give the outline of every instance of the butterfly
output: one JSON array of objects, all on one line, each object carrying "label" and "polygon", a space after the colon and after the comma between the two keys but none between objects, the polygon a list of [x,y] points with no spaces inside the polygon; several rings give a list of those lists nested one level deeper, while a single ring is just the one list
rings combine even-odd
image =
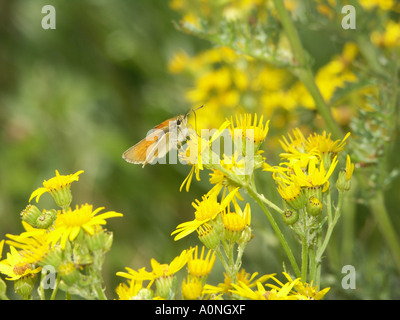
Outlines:
[{"label": "butterfly", "polygon": [[142,164],[144,168],[147,163],[152,163],[156,160],[162,158],[170,151],[174,148],[179,148],[186,139],[188,131],[188,118],[193,111],[194,115],[196,111],[204,106],[203,105],[198,108],[190,111],[183,115],[179,115],[164,121],[149,131],[148,135],[136,144],[124,152],[122,156],[127,162],[135,164]]}]

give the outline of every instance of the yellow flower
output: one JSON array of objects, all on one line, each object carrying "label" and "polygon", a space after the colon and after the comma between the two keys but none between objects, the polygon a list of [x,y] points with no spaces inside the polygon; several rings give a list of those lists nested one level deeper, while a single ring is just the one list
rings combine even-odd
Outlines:
[{"label": "yellow flower", "polygon": [[393,6],[395,2],[393,1],[395,0],[359,0],[360,5],[364,7],[365,9],[370,10],[376,7],[378,7],[382,10],[390,10]]},{"label": "yellow flower", "polygon": [[282,147],[285,151],[285,153],[281,153],[280,155],[282,159],[288,159],[289,161],[288,167],[292,166],[295,162],[300,162],[301,167],[306,167],[310,160],[315,160],[319,159],[319,152],[314,148],[307,147],[307,141],[300,130],[296,128],[292,130],[294,138],[288,133],[289,142],[284,136],[279,141]]},{"label": "yellow flower", "polygon": [[232,284],[234,290],[229,290],[234,294],[236,294],[244,298],[255,300],[301,300],[308,299],[308,297],[300,293],[293,290],[297,285],[299,288],[300,278],[293,280],[288,276],[288,282],[284,284],[275,278],[273,274],[268,278],[271,278],[277,282],[279,286],[272,284],[266,284],[264,285],[272,289],[266,290],[259,280],[256,282],[257,290],[252,290],[251,287],[242,281],[238,281],[238,284]]},{"label": "yellow flower", "polygon": [[203,165],[212,165],[215,159],[210,159],[210,148],[212,144],[223,132],[229,125],[229,121],[225,121],[216,132],[212,135],[210,139],[205,139],[199,136],[197,132],[193,130],[191,130],[188,140],[184,148],[180,148],[179,157],[180,161],[188,164],[193,166],[190,172],[181,185],[180,192],[186,183],[186,191],[189,191],[189,189],[194,173],[196,174],[196,178],[199,182],[200,179],[199,174],[200,170],[203,170]]},{"label": "yellow flower", "polygon": [[311,188],[320,187],[324,186],[324,190],[328,187],[329,179],[333,172],[338,162],[336,155],[329,168],[328,173],[325,169],[323,160],[322,159],[318,169],[316,161],[310,161],[307,172],[304,172],[300,166],[295,164],[293,167],[294,174],[290,176],[290,180],[298,184],[302,187],[307,187]]},{"label": "yellow flower", "polygon": [[7,259],[0,261],[0,272],[8,276],[6,279],[9,280],[17,280],[26,276],[31,276],[39,272],[42,268],[36,268],[31,264],[26,261],[24,257],[24,253],[22,251],[18,251],[12,246],[10,246],[10,251],[7,255]]},{"label": "yellow flower", "polygon": [[189,275],[186,282],[185,278],[182,283],[182,294],[184,299],[191,300],[201,299],[203,294],[202,295],[203,286],[200,280],[196,277],[189,277]]},{"label": "yellow flower", "polygon": [[[258,120],[257,114],[255,112],[253,122],[252,119],[252,115],[250,114],[239,115],[239,118],[236,114],[236,126],[233,126],[233,119],[231,119],[232,126],[231,127],[232,136],[235,137],[235,132],[241,133],[242,138],[249,140],[252,136],[252,142],[258,144],[264,141],[268,133],[269,129],[269,120],[264,124],[263,120],[263,116]],[[235,131],[239,129],[241,131]]]},{"label": "yellow flower", "polygon": [[152,272],[154,279],[156,279],[162,277],[166,277],[174,275],[176,273],[185,266],[189,259],[191,255],[192,250],[183,250],[181,254],[173,259],[171,263],[169,265],[167,264],[161,264],[154,259],[151,259]]},{"label": "yellow flower", "polygon": [[257,288],[258,289],[254,291],[248,286],[244,283],[240,281],[239,280],[238,285],[232,283],[233,290],[228,290],[232,293],[244,298],[252,300],[267,300],[269,295],[268,293],[260,282],[256,282]]},{"label": "yellow flower", "polygon": [[151,280],[150,285],[149,283],[148,288],[150,287],[154,279],[154,276],[152,272],[145,271],[145,267],[142,268],[137,271],[132,269],[128,267],[124,268],[129,272],[117,272],[116,275],[119,276],[124,277],[133,281],[140,281]]},{"label": "yellow flower", "polygon": [[371,40],[375,45],[390,48],[394,48],[400,46],[400,21],[396,23],[395,21],[389,20],[386,24],[385,28],[385,32],[381,33],[378,31],[374,31],[371,35]]},{"label": "yellow flower", "polygon": [[[264,283],[276,274],[267,274],[257,278],[258,273],[256,272],[252,274],[246,272],[245,269],[241,269],[241,271],[236,274],[235,282],[239,283],[239,282],[244,284],[249,288],[257,287],[257,283]],[[215,296],[216,299],[220,298],[224,294],[232,295],[230,291],[233,289],[232,285],[232,281],[230,277],[224,272],[224,283],[221,283],[216,286],[209,285],[205,285],[203,290],[203,294],[207,294]]]},{"label": "yellow flower", "polygon": [[79,175],[85,171],[81,170],[74,174],[66,175],[60,175],[58,171],[59,170],[55,170],[56,176],[48,180],[43,182],[43,187],[37,189],[32,193],[30,197],[29,202],[36,197],[36,202],[38,202],[41,195],[47,192],[51,194],[57,205],[61,207],[65,207],[69,205],[72,199],[72,196],[70,190],[70,186],[73,181],[79,181]]},{"label": "yellow flower", "polygon": [[116,289],[117,290],[115,290],[119,298],[119,300],[131,300],[135,298],[139,293],[139,292],[142,288],[142,281],[138,280],[133,280],[129,281],[129,287],[128,285],[124,283],[120,283]]},{"label": "yellow flower", "polygon": [[195,219],[191,221],[182,223],[177,226],[176,230],[171,233],[171,235],[177,234],[174,239],[176,241],[181,239],[193,232],[201,226],[206,223],[212,220],[226,208],[232,200],[238,190],[238,187],[232,191],[220,202],[216,199],[221,189],[220,187],[211,189],[209,193],[202,197],[202,201],[196,200],[191,205],[196,209],[195,214]]},{"label": "yellow flower", "polygon": [[297,182],[290,181],[288,184],[278,181],[278,185],[277,189],[282,198],[283,199],[294,209],[300,209],[304,207],[305,203],[305,199],[300,184]]},{"label": "yellow flower", "polygon": [[349,155],[347,155],[346,162],[346,166],[345,170],[346,174],[346,180],[351,180],[352,175],[354,171],[354,163],[351,162],[351,159]]},{"label": "yellow flower", "polygon": [[203,245],[200,257],[198,257],[198,246],[196,246],[189,258],[188,263],[188,270],[190,275],[197,277],[205,277],[209,275],[214,264],[216,257],[216,253],[209,250],[205,258],[204,256],[204,252],[205,248]]},{"label": "yellow flower", "polygon": [[51,248],[50,248],[48,239],[49,233],[46,229],[37,229],[33,227],[26,222],[22,221],[23,226],[27,232],[24,232],[19,235],[13,235],[7,234],[6,236],[12,240],[7,241],[8,244],[13,246],[19,249],[22,249],[21,253],[24,257],[27,263],[40,263],[43,259],[49,252]]},{"label": "yellow flower", "polygon": [[93,235],[97,226],[106,224],[106,219],[114,217],[119,217],[124,216],[120,213],[110,211],[97,215],[99,211],[103,210],[103,207],[97,209],[93,211],[93,205],[86,204],[79,207],[77,205],[75,210],[69,209],[60,213],[59,211],[55,224],[54,229],[49,236],[49,241],[54,245],[59,239],[64,250],[68,238],[71,242],[76,238],[81,230],[82,230],[91,235]]},{"label": "yellow flower", "polygon": [[306,147],[308,153],[313,150],[317,150],[319,153],[321,155],[329,153],[334,156],[343,150],[346,144],[345,142],[350,135],[350,132],[346,134],[346,136],[341,140],[339,139],[334,142],[331,138],[331,133],[328,134],[324,131],[322,135],[317,134],[311,135],[307,138]]},{"label": "yellow flower", "polygon": [[[320,291],[319,292],[317,287],[313,287],[312,284],[304,283],[300,281],[297,281],[294,286],[294,290],[300,295],[305,297],[309,300],[321,300],[326,294],[330,289],[329,287]],[[287,273],[283,272],[284,276],[290,281],[294,281],[293,280]]]},{"label": "yellow flower", "polygon": [[282,136],[282,140],[278,140],[284,150],[288,153],[294,153],[292,154],[302,153],[306,152],[305,146],[305,142],[306,140],[299,128],[296,128],[292,130],[294,138],[288,132],[288,137],[290,141],[287,140],[285,136]]}]

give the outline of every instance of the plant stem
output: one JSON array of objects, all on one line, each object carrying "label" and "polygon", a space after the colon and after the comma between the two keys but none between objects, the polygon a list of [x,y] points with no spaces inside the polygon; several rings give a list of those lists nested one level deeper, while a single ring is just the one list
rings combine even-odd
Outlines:
[{"label": "plant stem", "polygon": [[400,274],[400,247],[398,239],[392,223],[388,215],[384,201],[384,198],[382,190],[376,192],[376,196],[370,199],[369,204],[373,215],[378,224],[378,226],[390,249],[392,253],[397,267]]},{"label": "plant stem", "polygon": [[297,76],[304,85],[313,99],[317,110],[325,121],[327,126],[332,133],[333,137],[338,138],[342,136],[342,131],[334,119],[331,112],[315,82],[314,76],[309,63],[309,58],[303,47],[296,29],[284,5],[283,0],[273,0],[276,9],[279,15],[282,24],[292,48],[293,53],[299,66],[296,73]]},{"label": "plant stem", "polygon": [[307,236],[304,236],[302,240],[302,259],[301,274],[301,278],[303,283],[307,282],[307,278],[308,256],[308,249]]},{"label": "plant stem", "polygon": [[314,286],[319,286],[319,280],[317,284],[317,267],[315,257],[315,247],[314,245],[309,247],[309,276],[310,284],[312,281],[313,285]]},{"label": "plant stem", "polygon": [[[50,300],[55,300],[55,299],[58,289],[60,281],[60,277],[58,273],[56,279],[54,288],[50,298]],[[67,296],[67,291],[66,293],[66,298]]]},{"label": "plant stem", "polygon": [[258,204],[261,208],[268,219],[270,223],[282,245],[295,273],[296,277],[300,277],[301,273],[293,254],[284,236],[272,215],[271,214],[264,204],[263,201],[258,193],[253,190],[254,189],[249,186],[245,186],[246,189],[248,193]]},{"label": "plant stem", "polygon": [[[327,246],[329,242],[334,228],[337,222],[340,215],[340,213],[343,201],[343,197],[344,197],[342,192],[339,192],[339,195],[338,204],[335,211],[334,215],[333,220],[328,221],[328,228],[323,242],[322,245],[318,248],[316,256],[316,263],[321,263],[322,256],[325,251]],[[330,197],[330,195],[328,195],[328,200]]]}]

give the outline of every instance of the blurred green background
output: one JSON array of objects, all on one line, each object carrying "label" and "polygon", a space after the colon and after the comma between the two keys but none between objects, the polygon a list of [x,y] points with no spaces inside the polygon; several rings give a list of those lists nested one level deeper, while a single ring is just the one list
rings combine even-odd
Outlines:
[{"label": "blurred green background", "polygon": [[[144,137],[149,129],[168,118],[187,111],[178,80],[166,71],[166,63],[178,46],[193,52],[205,44],[175,30],[171,21],[178,18],[165,1],[14,1],[0,0],[0,125],[1,129],[0,152],[0,238],[4,239],[6,233],[19,234],[22,230],[19,213],[27,205],[31,192],[42,185],[43,180],[53,178],[56,169],[62,174],[71,174],[84,169],[79,182],[72,184],[73,204],[87,203],[124,213],[123,218],[109,220],[108,229],[114,231],[114,245],[106,260],[104,274],[109,299],[117,297],[114,290],[118,283],[125,280],[114,275],[126,266],[136,269],[148,265],[152,257],[162,262],[167,262],[189,245],[182,242],[175,243],[170,235],[177,225],[192,216],[191,203],[194,195],[203,193],[200,187],[193,186],[191,194],[179,193],[179,187],[190,169],[179,165],[139,166],[129,164],[121,158],[122,152]],[[56,10],[56,30],[44,30],[41,25],[43,5],[52,4]],[[54,207],[51,197],[47,193],[40,201],[40,208]]]},{"label": "blurred green background", "polygon": [[[186,112],[189,107],[184,99],[185,82],[179,76],[168,74],[167,63],[180,47],[190,54],[212,46],[208,43],[177,31],[171,21],[180,19],[178,14],[169,8],[166,0],[117,0],[53,1],[0,0],[0,199],[0,239],[4,239],[6,234],[19,234],[22,230],[19,213],[24,209],[32,192],[55,174],[56,169],[62,174],[71,174],[84,169],[79,181],[72,184],[73,205],[84,203],[123,213],[125,217],[108,220],[107,228],[115,234],[112,250],[107,254],[103,275],[109,299],[116,298],[115,287],[124,280],[114,274],[128,266],[134,269],[149,267],[151,257],[162,263],[168,263],[184,249],[199,243],[194,235],[176,243],[170,235],[179,223],[193,219],[192,201],[201,197],[209,188],[207,172],[203,173],[201,182],[193,182],[189,193],[178,191],[190,168],[182,165],[150,165],[144,168],[127,163],[120,157],[123,152],[144,137],[149,129],[168,118]],[[331,298],[393,298],[398,286],[398,277],[389,277],[393,270],[390,254],[385,249],[373,222],[368,222],[368,212],[361,205],[358,209],[358,218],[363,229],[355,250],[356,254],[348,264],[361,265],[370,270],[359,275],[358,293],[340,290],[341,265],[330,264],[326,271],[325,286],[333,286]],[[247,272],[278,273],[282,271],[283,253],[264,216],[253,206],[252,222],[256,237],[246,248],[243,265]],[[56,30],[44,30],[41,25],[42,7],[49,4],[56,8]],[[218,261],[209,282],[216,285],[221,280],[222,268]],[[51,197],[47,194],[41,198],[40,208],[54,208]],[[261,181],[263,192],[267,195],[275,194],[274,185]],[[287,239],[296,247],[296,242],[288,235]],[[273,163],[273,154],[267,156]],[[321,55],[320,60],[329,60]],[[330,258],[335,261],[334,253]]]}]

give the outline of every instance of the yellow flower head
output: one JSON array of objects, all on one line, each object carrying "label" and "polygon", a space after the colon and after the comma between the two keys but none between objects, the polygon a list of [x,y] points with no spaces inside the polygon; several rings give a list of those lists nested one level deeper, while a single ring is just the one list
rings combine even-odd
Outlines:
[{"label": "yellow flower head", "polygon": [[[309,300],[321,300],[330,289],[329,287],[320,291],[319,292],[317,287],[313,287],[312,284],[304,283],[300,281],[297,281],[294,285],[294,290],[301,296]],[[283,272],[284,275],[288,280],[290,282],[294,281],[293,280],[287,273]]]},{"label": "yellow flower head", "polygon": [[6,236],[11,239],[7,241],[8,244],[13,246],[19,249],[22,249],[21,253],[24,257],[27,263],[40,263],[43,259],[49,252],[51,248],[50,247],[48,241],[49,232],[45,229],[38,229],[33,227],[26,222],[22,221],[22,223],[26,231],[18,235],[13,235],[7,234]]},{"label": "yellow flower head", "polygon": [[290,153],[294,154],[301,153],[305,153],[306,151],[305,146],[305,142],[306,140],[299,128],[296,128],[292,130],[293,134],[293,138],[289,132],[288,136],[289,140],[287,140],[285,136],[282,136],[282,138],[279,142],[286,153]]},{"label": "yellow flower head", "polygon": [[9,280],[17,280],[23,277],[36,274],[42,269],[40,267],[36,268],[31,264],[27,262],[22,251],[18,251],[12,246],[10,246],[10,251],[7,255],[7,259],[0,261],[0,272],[8,276],[6,279]]},{"label": "yellow flower head", "polygon": [[124,283],[120,283],[116,289],[117,290],[115,290],[119,298],[119,300],[130,300],[134,299],[142,288],[142,281],[138,280],[133,280],[129,281],[129,287],[128,285]]},{"label": "yellow flower head", "polygon": [[308,153],[312,150],[317,150],[319,153],[321,155],[329,153],[334,156],[343,150],[346,144],[345,142],[350,135],[350,132],[346,134],[346,136],[341,140],[332,141],[331,137],[331,133],[328,134],[324,131],[322,135],[317,134],[311,135],[307,138],[306,148]]},{"label": "yellow flower head", "polygon": [[[245,269],[241,269],[241,271],[236,274],[236,283],[242,283],[249,288],[253,288],[253,287],[257,286],[257,283],[263,283],[274,276],[276,274],[267,274],[257,278],[258,273],[256,272],[252,274],[246,272]],[[205,285],[203,292],[205,294],[216,295],[219,297],[225,294],[231,294],[231,290],[233,289],[232,284],[231,278],[224,272],[224,283],[217,284],[219,286]]]},{"label": "yellow flower head", "polygon": [[322,159],[318,169],[317,161],[310,161],[308,167],[308,171],[305,173],[300,166],[295,164],[293,167],[294,174],[290,176],[290,179],[302,187],[311,187],[311,188],[324,186],[325,188],[330,185],[326,185],[336,166],[338,162],[337,156],[335,156],[328,171],[328,173],[325,169],[323,160]]},{"label": "yellow flower head", "polygon": [[209,250],[205,258],[204,256],[204,252],[205,248],[203,245],[200,257],[198,257],[198,246],[196,246],[189,258],[188,265],[188,270],[190,275],[197,277],[205,277],[209,275],[214,264],[216,257],[216,253]]},{"label": "yellow flower head", "polygon": [[64,250],[68,238],[71,242],[76,238],[81,230],[84,230],[87,234],[93,235],[97,226],[106,224],[106,219],[114,217],[119,217],[124,216],[120,213],[110,211],[97,215],[100,211],[104,209],[103,207],[97,209],[93,211],[93,205],[86,204],[79,207],[77,205],[75,210],[70,209],[59,212],[56,220],[54,229],[49,236],[49,241],[54,245],[59,239],[61,242],[61,246]]},{"label": "yellow flower head", "polygon": [[236,114],[236,126],[233,126],[233,119],[231,119],[231,124],[232,122],[231,128],[232,136],[235,136],[235,131],[239,129],[241,133],[242,138],[249,140],[249,137],[253,136],[253,142],[257,144],[263,142],[265,139],[269,130],[269,120],[264,124],[262,115],[257,123],[258,118],[256,112],[254,115],[254,119],[252,122],[252,115],[250,114],[239,115],[239,118]]},{"label": "yellow flower head", "polygon": [[171,263],[169,264],[161,264],[154,259],[151,259],[151,263],[152,269],[153,279],[156,279],[162,277],[168,277],[173,275],[176,273],[185,266],[189,259],[191,255],[192,250],[183,250],[181,254],[173,259]]},{"label": "yellow flower head", "polygon": [[186,191],[189,191],[189,189],[194,173],[196,174],[196,178],[199,182],[200,179],[199,174],[200,170],[203,170],[203,165],[212,165],[215,159],[210,159],[210,147],[214,141],[218,138],[229,125],[229,121],[225,121],[220,127],[219,129],[214,132],[214,133],[209,140],[199,136],[197,132],[193,130],[190,131],[189,139],[184,147],[180,149],[179,156],[180,161],[188,164],[193,166],[190,172],[181,185],[180,192],[186,183]]},{"label": "yellow flower head", "polygon": [[174,239],[176,241],[188,235],[193,232],[197,229],[202,225],[212,220],[226,208],[230,203],[239,189],[237,188],[232,191],[220,202],[218,201],[217,197],[222,187],[215,187],[208,193],[202,197],[202,201],[196,200],[192,204],[195,209],[195,219],[191,221],[183,223],[177,226],[176,230],[170,234],[172,235],[177,234]]},{"label": "yellow flower head", "polygon": [[225,210],[222,215],[222,221],[224,229],[224,238],[230,242],[246,243],[251,240],[252,234],[250,227],[251,219],[251,212],[250,205],[251,204],[247,203],[243,212],[240,207],[237,203],[234,203],[235,208],[235,212],[230,212],[229,210]]},{"label": "yellow flower head", "polygon": [[182,292],[183,298],[189,300],[194,300],[199,299],[203,296],[202,295],[203,286],[200,280],[196,277],[192,277],[188,276],[187,281],[184,279],[182,283]]},{"label": "yellow flower head", "polygon": [[59,170],[55,170],[56,176],[48,180],[43,182],[43,187],[37,189],[32,193],[30,197],[29,202],[36,197],[36,202],[38,202],[41,195],[47,192],[51,194],[51,195],[59,206],[64,207],[69,205],[71,201],[72,197],[70,191],[70,186],[73,181],[79,181],[79,175],[85,171],[81,170],[74,174],[66,175],[60,175],[58,171]]},{"label": "yellow flower head", "polygon": [[300,209],[304,207],[305,201],[304,195],[301,188],[300,184],[296,181],[289,181],[289,183],[284,183],[280,181],[278,181],[278,185],[277,189],[283,200],[284,199],[292,208],[296,209]]}]

